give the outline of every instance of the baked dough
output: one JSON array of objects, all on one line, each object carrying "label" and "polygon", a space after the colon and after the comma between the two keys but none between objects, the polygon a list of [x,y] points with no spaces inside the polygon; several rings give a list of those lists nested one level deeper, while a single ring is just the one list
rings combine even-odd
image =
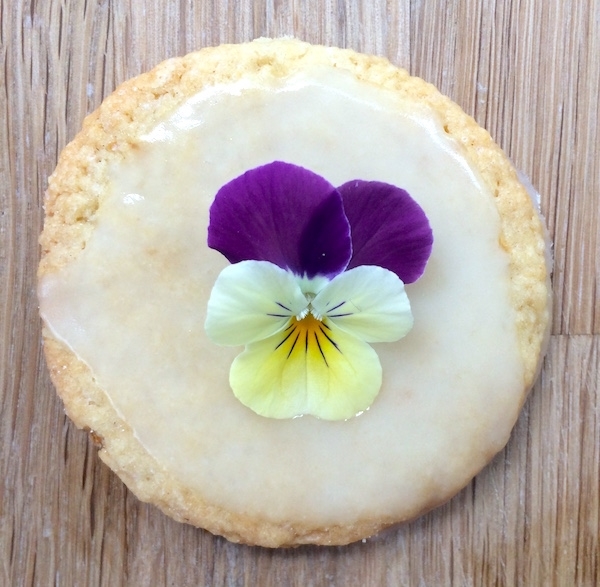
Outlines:
[{"label": "baked dough", "polygon": [[[71,419],[94,435],[101,457],[141,500],[152,502],[171,516],[237,541],[274,547],[307,543],[343,544],[367,537],[388,526],[410,519],[451,498],[504,446],[541,362],[548,331],[550,298],[546,237],[539,214],[506,157],[484,130],[432,86],[379,58],[339,49],[314,46],[291,39],[264,40],[211,48],[164,62],[150,72],[124,83],[84,122],[83,129],[63,151],[46,193],[39,285],[45,354],[53,381]],[[248,167],[281,158],[312,167],[337,186],[360,170],[360,179],[397,180],[412,184],[411,195],[419,201],[419,176],[428,175],[440,193],[425,193],[421,202],[434,228],[434,251],[424,277],[407,290],[415,307],[415,332],[395,345],[377,345],[387,378],[379,398],[370,411],[347,422],[325,422],[309,417],[280,422],[261,418],[235,402],[227,388],[227,367],[235,353],[203,342],[204,298],[225,261],[204,246],[206,214],[215,189]],[[153,290],[152,276],[156,276],[155,325],[130,340],[130,332],[149,322],[146,313],[134,318],[144,291]],[[106,305],[118,309],[96,327],[101,334],[88,335],[85,319],[95,320],[101,298],[108,290]],[[130,360],[119,360],[102,349],[122,346],[134,350]],[[412,152],[421,154],[417,173],[402,170]],[[464,200],[455,199],[447,185],[465,181]],[[198,257],[182,242],[204,239]],[[194,350],[197,363],[180,353],[179,347]],[[188,177],[197,157],[205,166]],[[197,293],[197,318],[188,300]],[[435,297],[443,290],[453,291],[444,301]],[[420,376],[436,369],[438,380]],[[125,245],[136,253],[118,256]],[[344,156],[331,154],[344,147]]]}]

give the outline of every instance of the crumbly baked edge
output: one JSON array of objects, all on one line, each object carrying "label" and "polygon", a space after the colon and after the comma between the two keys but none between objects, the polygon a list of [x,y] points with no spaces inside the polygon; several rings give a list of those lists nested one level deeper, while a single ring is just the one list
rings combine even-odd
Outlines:
[{"label": "crumbly baked edge", "polygon": [[[293,39],[260,39],[251,43],[208,48],[163,62],[149,72],[125,82],[85,119],[82,130],[62,152],[45,196],[45,225],[40,239],[41,255],[38,276],[57,271],[77,257],[94,231],[92,219],[102,200],[109,165],[134,149],[137,139],[203,87],[236,80],[252,71],[284,77],[310,65],[331,65],[352,71],[357,78],[395,91],[429,106],[436,112],[446,132],[463,146],[465,154],[494,195],[501,222],[500,244],[510,257],[511,295],[516,314],[516,325],[524,371],[522,402],[535,379],[546,343],[550,319],[549,268],[546,255],[547,241],[542,222],[509,160],[484,129],[433,86],[380,58],[341,49],[310,45]],[[306,544],[344,544],[367,537],[404,519],[363,519],[350,526],[320,527],[276,524],[236,514],[210,504],[171,477],[146,451],[126,422],[122,421],[104,391],[98,386],[90,369],[63,343],[54,339],[47,328],[43,328],[44,349],[50,374],[70,418],[80,427],[90,430],[100,447],[99,455],[141,500],[153,503],[175,519],[199,526],[234,541],[273,547]],[[463,481],[411,515],[411,519],[446,501],[462,488]],[[492,450],[479,469],[495,456]]]}]

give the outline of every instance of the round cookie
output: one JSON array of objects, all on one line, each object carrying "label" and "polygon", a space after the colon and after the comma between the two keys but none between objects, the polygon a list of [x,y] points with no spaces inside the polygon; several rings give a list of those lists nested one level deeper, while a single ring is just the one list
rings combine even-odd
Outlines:
[{"label": "round cookie", "polygon": [[[90,430],[100,446],[100,456],[142,500],[152,502],[173,517],[237,541],[272,546],[308,543],[345,544],[416,516],[451,498],[504,446],[539,367],[549,324],[549,292],[545,232],[533,204],[508,160],[486,132],[432,86],[379,58],[283,39],[212,48],[164,62],[150,72],[122,84],[84,123],[83,130],[64,150],[49,183],[39,271],[39,297],[44,326],[44,347],[52,379],[74,423]],[[385,379],[379,396],[367,412],[347,421],[328,422],[309,417],[281,421],[261,418],[237,402],[227,384],[229,365],[239,350],[218,347],[206,339],[203,327],[208,295],[226,260],[206,246],[207,211],[218,188],[245,170],[277,159],[315,170],[335,185],[357,178],[384,181],[406,188],[428,213],[434,235],[434,249],[423,278],[407,287],[415,315],[414,331],[398,343],[377,345]]]}]

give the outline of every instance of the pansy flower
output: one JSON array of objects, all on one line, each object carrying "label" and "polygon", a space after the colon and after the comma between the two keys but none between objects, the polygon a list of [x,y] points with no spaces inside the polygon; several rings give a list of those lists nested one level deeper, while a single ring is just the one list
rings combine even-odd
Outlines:
[{"label": "pansy flower", "polygon": [[229,381],[236,398],[260,415],[275,418],[289,418],[308,414],[328,420],[348,419],[369,408],[378,393],[383,379],[379,358],[370,343],[396,341],[407,334],[414,322],[404,285],[421,277],[432,248],[433,236],[425,213],[406,191],[386,183],[355,180],[336,188],[320,176],[304,168],[278,161],[250,170],[229,182],[218,191],[210,210],[208,246],[220,252],[232,263],[219,274],[209,298],[205,328],[210,340],[222,345],[245,345],[245,349],[232,363]]}]

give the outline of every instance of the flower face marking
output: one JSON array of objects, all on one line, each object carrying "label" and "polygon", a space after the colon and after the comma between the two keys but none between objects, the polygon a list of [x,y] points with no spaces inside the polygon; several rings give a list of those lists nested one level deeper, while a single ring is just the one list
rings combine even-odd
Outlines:
[{"label": "flower face marking", "polygon": [[[303,414],[311,414],[326,419],[341,419],[355,415],[370,405],[377,393],[381,384],[381,367],[375,351],[365,342],[338,329],[326,319],[319,321],[310,314],[300,321],[293,318],[286,331],[247,347],[233,362],[230,377],[231,385],[238,399],[260,414],[278,418],[288,418]],[[365,393],[370,395],[365,407]]]},{"label": "flower face marking", "polygon": [[[293,318],[290,324],[281,334],[283,338],[272,351],[276,353],[280,352],[285,355],[285,360],[296,360],[315,361],[322,360],[327,368],[329,366],[327,355],[333,352],[342,353],[340,347],[331,337],[331,327],[324,322],[316,318],[310,312],[301,319]],[[294,353],[301,356],[296,357]]]},{"label": "flower face marking", "polygon": [[[233,361],[229,382],[237,398],[261,416],[287,418],[309,414],[325,419],[346,419],[366,410],[374,400],[381,386],[382,374],[379,359],[368,343],[397,341],[412,328],[413,318],[400,273],[413,282],[422,274],[432,246],[432,235],[424,212],[402,189],[376,182],[353,181],[337,190],[314,173],[290,164],[276,162],[247,172],[220,189],[211,208],[208,243],[235,264],[225,268],[217,279],[210,296],[205,327],[210,338],[218,344],[245,345],[245,350]],[[404,262],[389,252],[391,243],[402,251]],[[404,241],[395,233],[399,226],[405,231]],[[356,245],[359,262],[354,261],[352,246]],[[373,214],[363,200],[376,204]],[[344,212],[347,198],[349,215]],[[357,226],[356,236],[350,217]]]}]

